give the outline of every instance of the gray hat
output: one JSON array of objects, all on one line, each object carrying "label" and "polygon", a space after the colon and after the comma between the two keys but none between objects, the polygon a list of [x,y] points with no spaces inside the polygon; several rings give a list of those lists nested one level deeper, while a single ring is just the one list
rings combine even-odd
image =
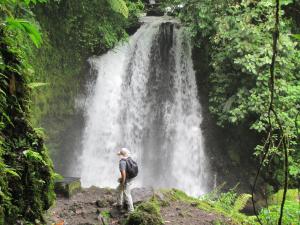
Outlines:
[{"label": "gray hat", "polygon": [[126,148],[121,148],[121,149],[117,154],[122,157],[126,158],[130,156],[130,151]]}]

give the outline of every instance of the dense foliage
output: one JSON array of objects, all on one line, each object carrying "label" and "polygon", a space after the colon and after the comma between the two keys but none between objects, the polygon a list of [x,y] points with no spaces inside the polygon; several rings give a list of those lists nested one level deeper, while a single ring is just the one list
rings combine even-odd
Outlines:
[{"label": "dense foliage", "polygon": [[[272,55],[272,35],[275,21],[274,14],[275,2],[271,0],[256,1],[244,0],[240,2],[232,1],[217,1],[204,0],[200,1],[186,1],[183,8],[178,15],[188,26],[196,44],[202,48],[207,43],[209,51],[210,71],[209,77],[210,83],[210,92],[209,96],[210,110],[215,116],[220,126],[235,125],[243,123],[251,123],[249,128],[256,131],[262,138],[262,144],[257,146],[253,153],[260,156],[263,150],[263,145],[269,129],[268,112],[270,97],[269,87],[270,77],[270,66]],[[274,107],[278,115],[279,121],[282,126],[289,153],[289,165],[290,185],[295,186],[299,185],[300,165],[299,137],[297,127],[300,121],[298,116],[300,101],[300,86],[299,79],[300,57],[298,36],[290,34],[299,30],[297,22],[300,15],[295,13],[290,16],[282,9],[280,13],[280,35],[277,59],[275,66],[275,80]],[[273,135],[269,154],[266,161],[265,178],[278,188],[283,180],[283,150],[279,124],[274,115],[271,113],[271,122],[273,126]],[[281,1],[282,7],[291,10],[293,1]],[[175,1],[176,5],[182,1]]]},{"label": "dense foliage", "polygon": [[13,1],[7,0],[1,3],[0,8],[1,15],[0,20],[0,130],[0,224],[17,224],[23,221],[32,222],[36,222],[43,221],[42,213],[51,206],[54,199],[53,186],[53,176],[52,163],[47,154],[47,151],[43,143],[43,138],[39,130],[33,128],[30,123],[28,117],[29,107],[29,100],[31,68],[28,62],[26,44],[29,37],[37,47],[41,44],[41,37],[34,23],[27,20],[32,20],[29,7],[30,1]]},{"label": "dense foliage", "polygon": [[[287,193],[285,206],[284,209],[284,214],[282,223],[285,224],[295,224],[299,223],[300,213],[299,200],[299,193],[297,189],[290,189]],[[269,207],[261,209],[259,216],[263,224],[277,224],[277,219],[280,209],[280,205],[283,193],[283,190],[281,190],[276,193],[270,196],[269,199]]]},{"label": "dense foliage", "polygon": [[[255,216],[247,215],[241,212],[243,209],[249,207],[247,203],[251,195],[249,194],[237,194],[236,191],[237,186],[233,188],[226,192],[224,192],[223,188],[225,183],[224,183],[214,189],[210,192],[200,197],[199,199],[188,196],[183,192],[179,190],[175,190],[169,191],[165,194],[172,200],[178,200],[186,202],[195,205],[199,208],[206,211],[224,215],[225,216],[232,219],[235,224],[247,224],[251,225],[260,224]],[[297,188],[293,190],[289,190],[287,194],[287,200],[286,204],[284,208],[283,224],[289,225],[292,224],[296,224],[299,222],[300,210],[298,200],[298,193]],[[269,207],[262,208],[259,213],[259,217],[262,223],[265,224],[275,225],[277,222],[283,190],[281,190],[273,195],[268,199],[269,203]]]}]

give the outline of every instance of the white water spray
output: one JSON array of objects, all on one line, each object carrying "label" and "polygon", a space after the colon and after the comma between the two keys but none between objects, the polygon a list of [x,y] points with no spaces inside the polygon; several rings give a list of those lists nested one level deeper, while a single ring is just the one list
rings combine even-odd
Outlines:
[{"label": "white water spray", "polygon": [[82,144],[82,154],[79,160],[81,164],[81,177],[83,186],[115,187],[119,176],[117,150],[121,147],[128,147],[140,166],[140,173],[137,179],[138,186],[172,187],[181,189],[194,196],[201,194],[206,191],[206,178],[208,174],[205,157],[202,133],[200,128],[201,120],[201,113],[191,55],[191,48],[189,39],[184,30],[177,22],[168,19],[148,17],[140,29],[130,38],[128,43],[124,43],[100,57],[95,57],[90,59],[91,66],[97,71],[97,78],[95,83],[90,87],[91,91],[86,104],[86,124]]}]

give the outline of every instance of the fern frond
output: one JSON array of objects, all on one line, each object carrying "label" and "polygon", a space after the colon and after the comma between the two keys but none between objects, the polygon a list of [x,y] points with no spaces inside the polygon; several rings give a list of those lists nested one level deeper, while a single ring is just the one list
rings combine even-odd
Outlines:
[{"label": "fern frond", "polygon": [[201,200],[207,200],[212,201],[217,199],[220,194],[221,191],[224,186],[225,186],[226,182],[224,182],[222,183],[216,187],[210,192],[201,196],[200,199]]},{"label": "fern frond", "polygon": [[127,6],[124,0],[108,0],[109,3],[113,11],[114,11],[121,14],[126,18],[128,18],[129,11]]},{"label": "fern frond", "polygon": [[246,205],[251,196],[250,194],[242,194],[238,196],[233,206],[233,210],[234,212],[238,212],[243,209]]}]

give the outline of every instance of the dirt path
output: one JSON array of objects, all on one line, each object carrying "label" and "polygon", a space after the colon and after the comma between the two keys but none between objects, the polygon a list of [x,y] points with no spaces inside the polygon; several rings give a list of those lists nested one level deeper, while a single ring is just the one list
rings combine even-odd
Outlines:
[{"label": "dirt path", "polygon": [[[56,205],[49,210],[47,218],[47,224],[72,225],[100,225],[104,223],[100,220],[106,215],[109,215],[109,224],[119,224],[126,219],[126,215],[122,214],[117,210],[113,206],[116,194],[114,190],[91,187],[92,188],[85,189],[75,195],[69,199],[63,198],[57,198]],[[191,204],[179,201],[173,201],[161,208],[161,213],[166,225],[197,225],[220,224],[232,224],[229,219],[222,216],[200,210]],[[133,193],[135,205],[144,201],[146,201],[153,196],[154,192],[152,189],[146,188],[133,189]]]},{"label": "dirt path", "polygon": [[201,210],[190,204],[178,201],[173,201],[170,206],[164,207],[161,208],[161,213],[165,221],[165,224],[176,225],[200,225],[223,224],[232,224],[230,220],[222,216],[211,213]]}]

